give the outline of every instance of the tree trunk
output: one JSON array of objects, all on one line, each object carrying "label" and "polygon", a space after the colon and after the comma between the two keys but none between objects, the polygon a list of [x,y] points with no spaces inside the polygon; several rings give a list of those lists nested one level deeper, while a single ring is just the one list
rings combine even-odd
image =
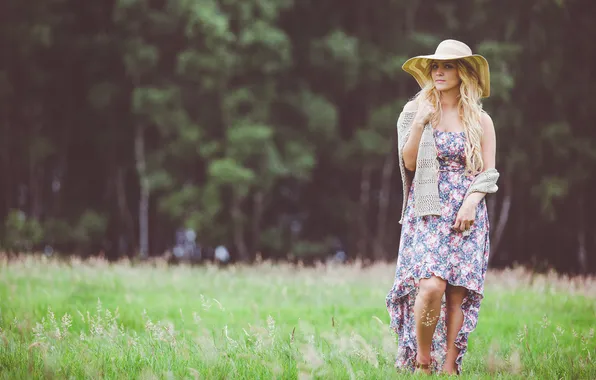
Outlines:
[{"label": "tree trunk", "polygon": [[[115,188],[115,192],[118,208],[119,215],[123,231],[119,231],[118,236],[124,236],[129,245],[134,242],[134,223],[132,215],[130,211],[126,197],[126,188],[123,167],[116,168]],[[123,254],[130,255],[130,252],[118,252],[119,255]]]},{"label": "tree trunk", "polygon": [[68,146],[63,144],[60,148],[58,153],[59,157],[56,165],[53,169],[51,175],[52,200],[50,214],[57,219],[61,214],[62,210],[64,189],[63,188],[65,182],[68,160],[67,158]]},{"label": "tree trunk", "polygon": [[505,174],[504,194],[504,198],[501,204],[500,210],[496,227],[492,235],[491,240],[491,253],[489,257],[489,264],[492,262],[498,251],[498,248],[502,239],[509,217],[509,213],[511,208],[513,187],[509,176]]},{"label": "tree trunk", "polygon": [[3,166],[3,172],[2,181],[4,185],[4,210],[0,209],[0,217],[4,217],[13,206],[12,202],[13,196],[13,167],[9,163],[11,156],[11,131],[10,124],[6,115],[3,121],[3,133],[0,140],[3,142],[3,149],[1,150]]},{"label": "tree trunk", "polygon": [[578,268],[580,274],[586,274],[588,267],[587,259],[586,236],[585,219],[584,217],[585,213],[584,208],[585,204],[584,197],[584,192],[579,192],[578,211],[577,218],[579,225],[577,230],[578,248],[577,256],[578,260]]},{"label": "tree trunk", "polygon": [[386,254],[385,250],[386,244],[385,237],[387,229],[387,220],[389,212],[389,206],[391,185],[391,181],[393,176],[397,146],[396,141],[393,141],[392,146],[393,147],[386,157],[382,171],[381,186],[379,197],[377,228],[376,236],[374,242],[374,256],[375,260],[382,260],[386,258]]},{"label": "tree trunk", "polygon": [[368,216],[370,204],[371,173],[371,164],[365,164],[362,170],[362,173],[360,187],[360,199],[359,204],[360,214],[358,218],[359,233],[358,240],[358,255],[361,257],[366,257],[368,253],[369,239]]},{"label": "tree trunk", "polygon": [[419,7],[420,3],[420,1],[419,0],[415,0],[408,3],[407,11],[405,15],[405,22],[406,30],[410,32],[415,31],[415,23],[417,11]]},{"label": "tree trunk", "polygon": [[148,257],[149,247],[148,215],[149,209],[149,199],[150,195],[149,182],[147,175],[146,166],[145,148],[144,143],[144,132],[145,128],[141,125],[137,125],[135,137],[135,150],[136,166],[139,179],[140,187],[139,214],[139,256],[143,259]]},{"label": "tree trunk", "polygon": [[237,193],[239,192],[234,188],[231,209],[231,213],[233,225],[233,235],[234,241],[238,254],[239,261],[246,262],[248,261],[248,253],[245,242],[244,237],[244,228],[242,218],[242,214],[241,207],[242,197]]},{"label": "tree trunk", "polygon": [[252,232],[252,251],[256,253],[260,250],[260,243],[261,225],[262,217],[264,209],[264,190],[257,190],[253,196],[253,209]]},{"label": "tree trunk", "polygon": [[[63,211],[62,209],[65,201],[64,197],[65,191],[64,187],[66,182],[69,168],[69,159],[68,155],[71,142],[71,124],[66,122],[60,132],[59,142],[56,143],[58,156],[57,163],[53,170],[51,179],[52,183],[53,199],[51,212],[53,217],[57,217],[62,216]],[[75,113],[76,109],[71,102],[68,102],[69,110],[71,114]],[[56,188],[54,186],[54,181],[57,181]]]},{"label": "tree trunk", "polygon": [[495,217],[498,195],[494,195],[496,196],[487,197],[486,203],[487,205],[487,209],[490,226],[494,226],[496,215]]},{"label": "tree trunk", "polygon": [[[40,183],[43,183],[43,170],[42,166],[43,158],[40,159],[40,153],[36,149],[32,149],[32,145],[29,145],[30,152],[29,153],[29,216],[38,220],[41,216],[42,208],[42,193]],[[42,124],[32,121],[33,126],[29,132],[32,141],[36,141],[36,139],[41,137]]]},{"label": "tree trunk", "polygon": [[43,170],[37,162],[35,162],[34,158],[30,157],[30,169],[29,188],[30,216],[33,218],[38,219],[41,217],[42,209],[42,193],[41,189],[40,182],[43,182]]}]

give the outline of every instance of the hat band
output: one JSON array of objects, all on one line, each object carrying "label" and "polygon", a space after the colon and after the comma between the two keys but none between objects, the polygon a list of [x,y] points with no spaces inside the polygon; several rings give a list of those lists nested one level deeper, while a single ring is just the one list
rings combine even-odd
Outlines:
[{"label": "hat band", "polygon": [[469,58],[473,57],[471,55],[451,54],[435,54],[430,56],[424,57],[419,57],[422,58],[428,59],[445,60],[453,60],[460,59]]}]

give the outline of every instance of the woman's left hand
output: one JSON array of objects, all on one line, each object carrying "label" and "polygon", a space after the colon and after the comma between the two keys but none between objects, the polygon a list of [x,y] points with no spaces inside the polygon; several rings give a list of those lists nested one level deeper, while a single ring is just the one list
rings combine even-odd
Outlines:
[{"label": "woman's left hand", "polygon": [[456,220],[452,227],[455,231],[463,232],[470,229],[474,222],[476,213],[477,203],[468,198],[464,201],[457,214]]}]

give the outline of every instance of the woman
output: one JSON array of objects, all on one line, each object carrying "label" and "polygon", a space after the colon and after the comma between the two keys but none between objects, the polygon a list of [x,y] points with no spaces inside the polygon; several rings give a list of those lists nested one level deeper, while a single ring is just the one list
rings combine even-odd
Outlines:
[{"label": "woman", "polygon": [[466,44],[452,39],[440,43],[434,55],[413,57],[403,65],[403,69],[414,77],[423,89],[405,106],[398,119],[398,151],[404,194],[401,222],[402,229],[394,284],[385,301],[391,318],[391,326],[399,338],[396,366],[426,373],[437,371],[452,374],[459,374],[469,335],[476,327],[489,255],[489,223],[484,196],[497,191],[496,181],[499,175],[495,168],[495,151],[496,141],[493,123],[489,115],[482,110],[480,99],[490,95],[489,65],[484,57],[473,54]]}]

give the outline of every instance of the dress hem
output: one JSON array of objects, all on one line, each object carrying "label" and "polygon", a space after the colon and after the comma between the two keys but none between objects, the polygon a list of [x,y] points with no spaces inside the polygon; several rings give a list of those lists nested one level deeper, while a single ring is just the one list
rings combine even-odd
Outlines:
[{"label": "dress hem", "polygon": [[[474,289],[465,284],[461,284],[456,281],[451,281],[445,276],[431,270],[427,270],[426,273],[416,276],[408,276],[400,281],[396,281],[393,287],[387,297],[386,304],[391,316],[397,314],[401,306],[399,300],[410,303],[412,308],[415,300],[408,299],[412,292],[417,292],[420,279],[426,279],[434,276],[446,281],[448,285],[464,287],[468,293],[464,298],[462,302],[461,308],[464,318],[460,329],[454,343],[459,350],[458,356],[456,360],[457,373],[462,373],[462,368],[463,358],[467,350],[469,334],[475,329],[476,325],[474,318],[472,319],[473,309],[478,310],[481,302],[484,297],[482,289]],[[399,345],[402,346],[402,359],[396,358],[396,367],[407,368],[414,372],[415,368],[417,349],[415,339],[410,339],[410,341],[403,341],[399,335],[400,325],[393,316],[390,323],[390,328],[397,334],[400,341]],[[435,358],[431,358],[431,367],[436,371],[441,371],[444,361],[438,363]],[[401,285],[407,288],[404,291],[398,292],[394,289],[400,284],[405,284],[410,281],[410,285]],[[415,327],[412,332],[415,337]],[[445,302],[446,301],[442,301],[442,309]],[[431,347],[431,357],[433,351]],[[394,313],[391,312],[393,308]]]}]

